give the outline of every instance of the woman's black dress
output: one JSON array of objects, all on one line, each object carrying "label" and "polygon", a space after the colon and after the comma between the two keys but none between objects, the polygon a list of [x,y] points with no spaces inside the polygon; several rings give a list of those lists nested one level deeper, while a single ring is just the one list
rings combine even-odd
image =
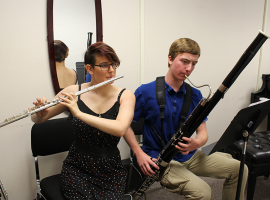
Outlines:
[{"label": "woman's black dress", "polygon": [[[117,147],[120,138],[103,132],[93,127],[74,117],[73,117],[72,121],[76,137],[76,141],[72,145],[67,157],[63,162],[62,177],[63,193],[67,199],[122,199],[124,194],[127,172],[122,166],[121,161],[120,153]],[[106,112],[102,114],[96,114],[81,101],[80,96],[78,100],[78,107],[82,112],[108,119],[116,119],[119,109],[120,104],[119,102],[122,92],[126,89],[123,89],[119,94],[118,98],[114,105]]]}]

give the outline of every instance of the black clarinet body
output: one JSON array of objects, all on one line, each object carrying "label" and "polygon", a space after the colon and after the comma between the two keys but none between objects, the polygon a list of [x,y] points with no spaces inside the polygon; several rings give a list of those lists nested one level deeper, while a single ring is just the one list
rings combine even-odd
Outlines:
[{"label": "black clarinet body", "polygon": [[253,41],[240,58],[234,67],[227,76],[214,94],[210,100],[203,98],[196,108],[191,114],[182,126],[176,132],[171,139],[159,154],[156,164],[160,167],[160,171],[155,169],[156,175],[151,177],[147,176],[140,187],[134,192],[133,197],[136,200],[140,198],[147,189],[149,187],[159,178],[159,174],[165,169],[168,164],[176,155],[179,151],[174,147],[179,142],[183,142],[182,137],[191,137],[192,135],[205,119],[224,95],[244,69],[253,58],[266,40],[270,37],[260,31],[256,38]]}]

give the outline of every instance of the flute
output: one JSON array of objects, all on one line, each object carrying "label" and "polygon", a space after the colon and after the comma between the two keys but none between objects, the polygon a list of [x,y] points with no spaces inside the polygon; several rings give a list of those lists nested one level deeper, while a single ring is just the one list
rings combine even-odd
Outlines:
[{"label": "flute", "polygon": [[[17,115],[11,117],[4,120],[4,122],[0,123],[0,128],[6,125],[14,122],[29,116],[45,109],[53,106],[58,104],[58,103],[62,101],[58,98],[56,98],[49,102],[45,103],[42,105],[34,107],[29,110],[25,110],[21,113]],[[89,91],[97,88],[112,82],[116,80],[125,77],[122,75],[118,76],[117,76],[108,80],[92,86],[80,91],[76,92],[75,94],[76,96],[80,95]]]}]

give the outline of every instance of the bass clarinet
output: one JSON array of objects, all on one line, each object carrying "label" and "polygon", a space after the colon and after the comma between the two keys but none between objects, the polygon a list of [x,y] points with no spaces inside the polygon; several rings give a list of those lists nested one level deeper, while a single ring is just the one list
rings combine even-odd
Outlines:
[{"label": "bass clarinet", "polygon": [[207,99],[203,98],[196,107],[181,127],[176,132],[171,139],[163,149],[158,156],[156,163],[159,167],[159,170],[152,168],[156,174],[146,177],[140,186],[133,194],[133,199],[138,200],[143,194],[159,177],[160,173],[164,171],[169,163],[176,155],[179,151],[175,147],[179,142],[183,142],[183,137],[191,137],[192,135],[220,100],[228,90],[243,70],[253,58],[264,43],[269,37],[264,32],[260,31],[254,40],[246,50],[240,58],[234,67],[224,80],[220,86],[212,97]]},{"label": "bass clarinet", "polygon": [[[56,98],[51,101],[46,103],[45,103],[42,105],[34,107],[29,110],[25,110],[21,113],[12,117],[5,119],[4,122],[0,123],[0,127],[2,127],[6,125],[24,118],[29,116],[45,109],[53,106],[58,104],[61,100],[58,98]],[[92,86],[80,91],[76,92],[75,94],[76,96],[80,95],[89,91],[97,88],[112,82],[118,79],[123,78],[123,75],[119,75],[121,76],[117,76],[108,80]]]}]

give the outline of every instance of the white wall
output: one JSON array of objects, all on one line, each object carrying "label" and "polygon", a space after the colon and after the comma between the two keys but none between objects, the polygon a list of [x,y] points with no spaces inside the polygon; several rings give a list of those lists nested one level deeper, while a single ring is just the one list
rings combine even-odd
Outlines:
[{"label": "white wall", "polygon": [[[0,22],[1,26],[0,41],[0,53],[1,77],[0,81],[1,89],[1,112],[0,117],[1,121],[13,115],[18,114],[25,109],[31,107],[32,103],[37,96],[43,96],[53,97],[53,91],[50,76],[46,35],[46,1],[38,1],[30,0],[20,1],[13,0],[9,1],[0,1]],[[33,159],[31,155],[30,132],[32,124],[31,120],[27,118],[0,129],[0,154],[1,158],[0,165],[0,178],[3,182],[10,198],[19,200],[34,199],[35,183],[35,176]]]},{"label": "white wall", "polygon": [[72,0],[55,0],[53,7],[54,39],[63,41],[67,45],[69,49],[69,56],[65,61],[65,65],[69,68],[76,70],[75,62],[83,62],[84,54],[87,48],[88,32],[92,32],[92,43],[96,43],[96,31],[95,4],[94,0],[82,0],[78,1]]},{"label": "white wall", "polygon": [[[264,1],[242,0],[235,1],[231,0],[224,1],[220,0],[196,0],[192,1],[176,0],[143,0],[144,16],[144,26],[140,27],[140,1],[130,0],[102,0],[103,24],[103,40],[114,48],[122,61],[121,65],[117,73],[126,76],[114,83],[119,86],[128,88],[134,92],[141,82],[146,83],[167,72],[167,55],[170,44],[176,39],[182,37],[188,37],[197,41],[201,47],[202,53],[199,63],[190,78],[197,85],[210,84],[214,93],[223,80],[236,63],[244,51],[262,28]],[[12,116],[31,106],[31,102],[38,96],[45,96],[50,99],[54,96],[50,75],[47,49],[46,18],[46,1],[26,0],[22,1],[10,0],[0,2],[0,19],[1,29],[0,38],[1,92],[0,121]],[[0,129],[0,178],[4,183],[10,199],[34,199],[34,194],[36,189],[34,163],[31,153],[30,136],[30,131],[33,124],[28,117]],[[257,54],[209,116],[208,126],[209,136],[209,143],[216,141],[223,133],[237,112],[248,105],[251,92],[255,92],[257,79],[259,54]],[[42,176],[59,173],[65,154],[56,155],[52,162],[46,159],[41,160],[42,164],[46,164],[45,171]],[[262,73],[269,74],[270,57],[266,55],[270,53],[270,44],[268,40],[263,49]],[[128,157],[128,148],[124,141],[121,141],[120,147],[122,158]],[[141,50],[145,58],[143,65],[144,78],[140,81],[140,56]],[[141,37],[140,32],[141,27],[144,33],[144,46],[140,46]],[[268,14],[265,32],[270,34],[269,17]],[[206,91],[202,89],[204,96],[208,95]],[[265,125],[260,128],[265,130]]]},{"label": "white wall", "polygon": [[[193,83],[197,85],[210,84],[214,93],[248,46],[253,41],[262,25],[264,1],[235,1],[231,0],[227,1],[218,0],[212,1],[184,1],[172,0],[169,5],[166,1],[147,0],[145,3],[145,72],[145,82],[149,82],[157,76],[164,74],[167,70],[167,57],[170,44],[176,39],[182,37],[188,37],[197,41],[201,48],[202,52],[198,63],[190,78]],[[247,68],[243,72],[234,84],[226,94],[224,99],[218,104],[209,116],[209,120],[207,124],[209,135],[209,139],[208,144],[217,141],[235,115],[240,109],[249,104],[250,94],[255,89],[257,68],[258,64],[258,56],[256,56]],[[202,89],[205,98],[208,94],[208,89]]]}]

